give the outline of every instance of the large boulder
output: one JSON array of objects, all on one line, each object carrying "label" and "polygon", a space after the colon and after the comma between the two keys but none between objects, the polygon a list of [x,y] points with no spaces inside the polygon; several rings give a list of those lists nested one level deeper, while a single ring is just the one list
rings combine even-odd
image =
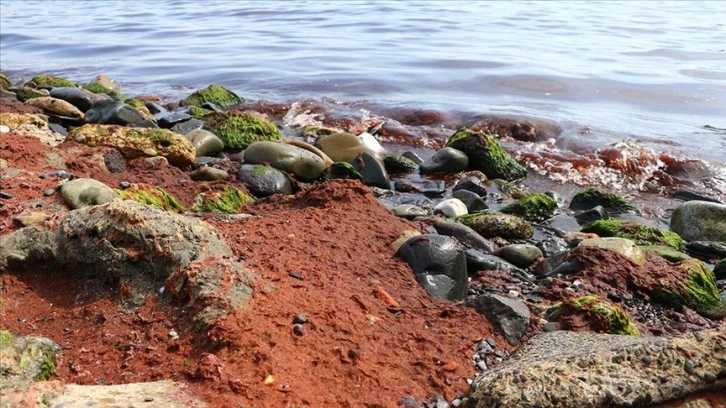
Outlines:
[{"label": "large boulder", "polygon": [[292,174],[299,180],[308,182],[319,178],[325,169],[325,161],[319,156],[309,151],[293,145],[266,141],[259,141],[251,144],[243,153],[243,159],[245,163],[254,164],[268,164],[273,167]]},{"label": "large boulder", "polygon": [[319,148],[322,151],[335,162],[345,162],[352,163],[365,149],[364,145],[358,137],[352,134],[343,132],[339,132],[320,137],[315,143],[315,147]]},{"label": "large boulder", "polygon": [[210,114],[203,117],[205,125],[213,130],[224,143],[225,147],[236,151],[245,149],[254,142],[263,141],[278,141],[283,139],[283,135],[276,125],[261,115],[255,112],[224,112]]},{"label": "large boulder", "polygon": [[602,237],[617,237],[631,240],[640,245],[663,245],[668,246],[678,251],[683,251],[683,241],[679,235],[670,231],[655,227],[648,227],[632,221],[612,220],[595,220],[583,227],[582,232],[589,233],[594,233]]},{"label": "large boulder", "polygon": [[180,106],[199,106],[207,103],[211,103],[223,109],[231,105],[238,104],[244,102],[244,99],[240,97],[230,90],[220,85],[213,84],[205,88],[194,92],[180,102]]},{"label": "large boulder", "polygon": [[145,128],[130,128],[112,125],[88,124],[71,131],[66,139],[92,146],[102,146],[115,147],[125,158],[164,156],[171,164],[181,167],[190,165],[194,162],[196,155],[195,147],[183,136],[165,129]]},{"label": "large boulder", "polygon": [[494,179],[498,178],[510,181],[520,179],[526,177],[527,173],[526,169],[519,164],[490,134],[483,132],[477,132],[467,128],[463,128],[456,131],[447,141],[446,146],[462,151],[469,157],[468,168],[472,170],[481,170],[489,179]]},{"label": "large boulder", "polygon": [[671,230],[677,233],[684,239],[692,241],[711,241],[726,242],[726,205],[717,203],[702,201],[689,201],[678,207],[673,211],[670,224]]},{"label": "large boulder", "polygon": [[579,407],[646,406],[664,403],[705,390],[717,390],[726,386],[726,371],[722,362],[726,359],[726,337],[721,329],[696,333],[673,338],[627,336],[559,331],[537,335],[504,362],[476,378],[472,384],[470,405],[477,408],[494,407]]}]

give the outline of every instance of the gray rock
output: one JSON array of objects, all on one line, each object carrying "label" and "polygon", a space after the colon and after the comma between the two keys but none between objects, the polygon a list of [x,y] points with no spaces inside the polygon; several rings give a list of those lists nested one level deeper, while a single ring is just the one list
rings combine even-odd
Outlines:
[{"label": "gray rock", "polygon": [[463,224],[453,221],[437,218],[433,221],[433,225],[437,232],[442,235],[452,236],[468,248],[478,249],[487,253],[491,253],[497,249],[497,245],[491,241],[483,237],[471,228]]},{"label": "gray rock", "polygon": [[526,273],[514,265],[495,255],[489,254],[477,249],[467,249],[465,253],[467,261],[467,266],[469,273],[474,273],[480,271],[504,271],[513,275],[524,277]]},{"label": "gray rock", "polygon": [[726,205],[717,203],[702,201],[689,201],[678,207],[673,211],[670,224],[671,230],[677,233],[686,240],[693,241],[709,241],[726,242]]},{"label": "gray rock", "polygon": [[721,259],[715,266],[713,270],[716,279],[719,280],[726,279],[726,257],[725,259]]},{"label": "gray rock", "polygon": [[429,196],[442,196],[445,192],[445,183],[440,180],[421,180],[399,179],[394,180],[394,187],[396,191],[401,192],[417,193]]},{"label": "gray rock", "polygon": [[720,201],[712,197],[707,196],[694,192],[686,190],[678,190],[673,194],[673,198],[681,200],[686,202],[689,201],[706,201],[710,202],[721,203]]},{"label": "gray rock", "polygon": [[486,294],[467,301],[466,305],[474,308],[480,313],[486,316],[489,321],[492,322],[510,344],[515,345],[519,344],[524,333],[528,327],[530,322],[531,314],[529,309],[523,301],[498,295]]},{"label": "gray rock", "polygon": [[79,178],[66,182],[60,189],[62,196],[71,209],[76,209],[88,206],[103,204],[119,198],[118,194],[114,190],[103,183],[93,179]]},{"label": "gray rock", "polygon": [[428,159],[419,165],[419,170],[421,174],[448,173],[457,173],[466,170],[468,163],[468,158],[465,153],[450,147],[444,147]]},{"label": "gray rock", "polygon": [[393,154],[384,157],[383,162],[387,172],[395,174],[397,173],[401,173],[405,174],[412,173],[417,169],[418,165],[417,163],[401,155]]},{"label": "gray rock", "polygon": [[181,122],[174,124],[171,128],[172,131],[183,135],[187,135],[194,130],[203,128],[204,124],[202,120],[195,118],[191,118],[191,119]]},{"label": "gray rock", "polygon": [[466,295],[468,280],[466,266],[466,258],[460,244],[454,238],[438,235],[423,234],[415,236],[406,241],[395,254],[408,263],[412,269],[418,283],[428,291],[432,296],[442,299],[452,300],[461,299]]},{"label": "gray rock", "polygon": [[191,179],[195,181],[209,181],[224,180],[228,178],[228,174],[227,171],[207,166],[203,166],[190,173]]},{"label": "gray rock", "polygon": [[298,179],[302,181],[309,182],[319,178],[325,169],[325,162],[321,157],[307,150],[289,144],[265,141],[251,143],[243,153],[243,158],[246,163],[253,164],[267,164],[278,169],[292,174]]},{"label": "gray rock", "polygon": [[606,220],[611,218],[607,210],[603,207],[598,205],[590,209],[579,212],[574,215],[575,219],[581,224],[589,223],[589,222],[597,220]]},{"label": "gray rock", "polygon": [[121,153],[116,149],[110,149],[104,153],[104,164],[107,170],[112,173],[122,173],[126,171],[125,159]]},{"label": "gray rock", "polygon": [[410,204],[401,204],[391,208],[391,212],[396,216],[408,219],[413,219],[417,217],[423,216],[427,216],[428,212],[420,207]]},{"label": "gray rock", "polygon": [[48,338],[15,335],[6,330],[0,330],[0,377],[0,392],[26,387],[34,382],[48,380],[55,371],[56,367],[56,355],[62,348]]},{"label": "gray rock", "polygon": [[111,124],[118,125],[128,125],[143,122],[145,119],[141,113],[131,106],[119,100],[109,99],[111,100],[104,100],[94,103],[92,107],[86,112],[84,120],[87,123]]},{"label": "gray rock", "polygon": [[191,142],[195,149],[196,157],[211,156],[215,156],[222,152],[224,148],[224,144],[222,140],[212,132],[199,128],[197,128],[185,134],[185,138]]},{"label": "gray rock", "polygon": [[185,112],[181,111],[177,111],[158,116],[156,118],[160,127],[165,128],[170,128],[179,123],[184,122],[192,118],[192,116]]},{"label": "gray rock", "polygon": [[495,254],[516,266],[521,268],[525,268],[532,264],[537,259],[543,256],[542,251],[537,246],[528,244],[513,244],[511,245],[507,245],[499,249]]},{"label": "gray rock", "polygon": [[477,194],[473,192],[466,190],[457,190],[452,193],[452,197],[460,199],[467,207],[469,213],[474,213],[483,211],[489,208],[484,199]]},{"label": "gray rock", "polygon": [[335,162],[345,162],[352,163],[365,149],[361,140],[356,136],[349,133],[340,132],[320,137],[315,143],[315,147],[319,148]]},{"label": "gray rock", "polygon": [[629,259],[637,265],[643,265],[645,262],[645,255],[641,248],[636,245],[633,241],[627,239],[614,237],[606,237],[604,238],[598,238],[586,239],[580,242],[577,246],[591,246],[615,252]]},{"label": "gray rock", "polygon": [[412,161],[418,165],[422,164],[423,163],[423,159],[418,155],[416,153],[409,151],[407,151],[402,154],[402,156]]},{"label": "gray rock", "polygon": [[[635,406],[658,405],[702,391],[718,390],[726,385],[723,362],[726,357],[726,340],[721,329],[671,338],[626,336],[562,331],[539,334],[530,340],[507,360],[477,377],[472,384],[470,404],[475,408],[496,407],[522,407],[526,408]],[[684,365],[693,358],[697,358],[698,366],[693,373],[685,372]],[[714,382],[707,381],[707,373],[719,373]],[[648,359],[658,364],[647,364]]]},{"label": "gray rock", "polygon": [[363,178],[363,182],[365,185],[377,187],[385,189],[391,189],[391,181],[382,162],[369,152],[364,152],[360,155],[360,159],[353,162],[353,166],[359,171]]},{"label": "gray rock", "polygon": [[275,194],[283,194],[287,195],[292,194],[293,189],[292,184],[288,177],[282,172],[272,167],[261,165],[253,165],[245,164],[240,167],[237,178],[248,185],[251,193],[257,197],[266,197]]},{"label": "gray rock", "polygon": [[485,185],[481,179],[477,177],[473,176],[468,176],[458,181],[454,186],[452,191],[459,191],[463,190],[472,192],[485,199],[487,195],[487,190]]},{"label": "gray rock", "polygon": [[70,103],[80,110],[81,112],[85,112],[90,109],[93,104],[93,102],[89,95],[80,88],[70,87],[58,87],[50,89],[50,96],[54,98],[60,99]]}]

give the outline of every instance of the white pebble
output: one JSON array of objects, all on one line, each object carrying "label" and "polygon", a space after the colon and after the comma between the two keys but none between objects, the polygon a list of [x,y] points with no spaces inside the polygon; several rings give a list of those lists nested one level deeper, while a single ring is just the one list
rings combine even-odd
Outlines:
[{"label": "white pebble", "polygon": [[452,198],[443,201],[437,204],[434,208],[434,213],[439,213],[447,217],[455,217],[467,214],[468,210],[465,204],[460,200],[456,198]]},{"label": "white pebble", "polygon": [[368,151],[378,157],[385,155],[386,151],[377,139],[371,134],[367,132],[363,132],[358,136],[364,147]]}]

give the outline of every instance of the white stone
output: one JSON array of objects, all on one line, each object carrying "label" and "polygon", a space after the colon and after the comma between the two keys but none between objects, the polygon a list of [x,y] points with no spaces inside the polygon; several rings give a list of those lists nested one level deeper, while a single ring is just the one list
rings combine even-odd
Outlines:
[{"label": "white stone", "polygon": [[386,151],[377,139],[371,134],[367,132],[360,133],[358,136],[365,149],[370,153],[379,158],[385,155]]},{"label": "white stone", "polygon": [[452,198],[443,201],[437,204],[434,208],[435,213],[440,213],[447,217],[455,217],[468,214],[468,210],[465,204],[460,200],[456,198]]}]

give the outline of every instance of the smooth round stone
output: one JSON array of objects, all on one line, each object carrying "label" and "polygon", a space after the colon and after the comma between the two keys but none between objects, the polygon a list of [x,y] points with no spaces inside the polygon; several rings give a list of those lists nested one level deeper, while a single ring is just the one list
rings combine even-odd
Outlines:
[{"label": "smooth round stone", "polygon": [[382,162],[379,160],[372,154],[366,151],[364,151],[360,156],[360,160],[355,160],[353,165],[360,173],[363,178],[363,183],[366,185],[387,189],[391,189],[391,181]]},{"label": "smooth round stone", "polygon": [[427,211],[415,205],[409,204],[402,204],[391,208],[391,212],[396,216],[408,219],[413,219],[420,216],[425,216],[429,215]]},{"label": "smooth round stone", "polygon": [[293,193],[292,183],[284,173],[270,166],[245,164],[240,167],[237,178],[248,185],[251,193],[257,197],[266,197],[275,194],[283,194],[288,195]]},{"label": "smooth round stone", "polygon": [[474,213],[486,210],[488,206],[482,197],[475,193],[467,190],[460,190],[452,192],[452,196],[460,200],[465,204],[467,208],[469,213]]},{"label": "smooth round stone", "polygon": [[361,140],[355,135],[348,133],[340,132],[320,137],[315,143],[315,147],[319,148],[335,162],[344,162],[353,163],[355,159],[365,151],[365,147]]},{"label": "smooth round stone", "polygon": [[199,128],[197,128],[184,135],[186,139],[190,141],[195,149],[196,157],[211,156],[215,156],[222,152],[224,148],[224,144],[222,140],[212,132]]},{"label": "smooth round stone", "polygon": [[450,147],[444,147],[435,154],[432,157],[420,164],[419,168],[420,174],[447,173],[457,173],[466,170],[468,163],[468,158],[465,153]]},{"label": "smooth round stone", "polygon": [[439,213],[447,217],[457,217],[468,213],[468,209],[466,205],[460,200],[456,198],[452,198],[443,201],[437,204],[434,208],[434,213]]},{"label": "smooth round stone", "polygon": [[717,203],[702,201],[689,201],[678,207],[673,212],[670,223],[671,230],[677,233],[684,239],[690,241],[709,241],[726,242],[726,205]]},{"label": "smooth round stone", "polygon": [[50,89],[50,97],[61,99],[72,104],[82,112],[85,112],[90,109],[93,104],[92,100],[84,91],[79,88],[69,87],[59,87]]},{"label": "smooth round stone", "polygon": [[472,176],[468,176],[458,181],[455,185],[452,190],[456,192],[461,190],[468,191],[472,192],[485,199],[488,193],[485,185],[482,180],[476,177]]},{"label": "smooth round stone", "polygon": [[582,224],[597,220],[606,220],[611,218],[607,210],[603,207],[599,205],[588,210],[586,210],[576,213],[574,216],[577,221]]},{"label": "smooth round stone", "polygon": [[266,163],[278,169],[292,174],[297,178],[303,181],[309,182],[319,178],[325,169],[325,162],[321,157],[309,151],[289,144],[265,141],[261,141],[250,144],[242,155],[245,162],[251,164],[257,164]]},{"label": "smooth round stone", "polygon": [[408,159],[419,165],[424,161],[419,155],[414,152],[408,151],[407,151],[402,154],[403,157]]},{"label": "smooth round stone", "polygon": [[81,119],[84,117],[84,113],[70,103],[64,100],[48,96],[46,97],[33,98],[27,101],[26,104],[42,109],[47,114],[76,119]]},{"label": "smooth round stone", "polygon": [[172,126],[170,130],[183,135],[187,135],[191,132],[197,129],[200,129],[204,127],[204,123],[202,120],[195,118],[191,118],[191,119],[177,123]]},{"label": "smooth round stone", "polygon": [[466,295],[468,284],[466,257],[462,248],[456,240],[450,237],[440,235],[425,234],[412,237],[402,245],[395,254],[408,263],[411,268],[418,283],[423,287],[433,296],[441,299],[454,300],[461,299]]},{"label": "smooth round stone", "polygon": [[645,253],[632,241],[627,239],[614,237],[606,237],[604,238],[598,238],[586,239],[580,242],[578,246],[596,247],[618,253],[627,258],[637,265],[643,265],[645,262]]},{"label": "smooth round stone", "polygon": [[226,170],[219,169],[212,167],[205,166],[197,169],[193,171],[190,175],[191,179],[195,181],[212,181],[223,180],[228,178],[228,174]]},{"label": "smooth round stone", "polygon": [[61,188],[61,195],[66,202],[72,209],[76,209],[88,206],[103,204],[118,198],[118,194],[114,190],[103,183],[94,179],[82,178],[67,181]]},{"label": "smooth round stone", "polygon": [[145,121],[145,119],[141,113],[131,106],[119,100],[110,99],[97,102],[86,112],[84,121],[87,123],[111,124],[120,125],[128,125]]},{"label": "smooth round stone", "polygon": [[543,256],[542,251],[536,246],[528,244],[512,244],[500,248],[495,254],[505,260],[521,268],[525,268],[531,265],[534,261]]},{"label": "smooth round stone", "polygon": [[187,121],[193,117],[185,112],[180,111],[176,111],[166,115],[163,115],[157,118],[158,125],[163,128],[170,128],[176,124]]},{"label": "smooth round stone", "polygon": [[45,189],[43,193],[44,196],[51,196],[55,194],[55,189]]},{"label": "smooth round stone", "polygon": [[357,136],[360,140],[364,148],[364,150],[370,153],[375,157],[379,158],[385,155],[386,151],[377,139],[371,134],[367,132],[363,132]]}]

